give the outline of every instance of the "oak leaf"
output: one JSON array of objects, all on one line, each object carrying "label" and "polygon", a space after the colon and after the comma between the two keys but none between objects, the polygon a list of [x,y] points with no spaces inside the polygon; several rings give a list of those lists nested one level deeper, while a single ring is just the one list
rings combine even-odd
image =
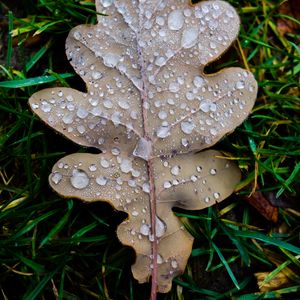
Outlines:
[{"label": "oak leaf", "polygon": [[224,1],[207,1],[191,7],[185,0],[96,0],[97,11],[106,14],[98,16],[98,24],[94,26],[82,25],[71,30],[66,42],[66,52],[71,64],[87,85],[87,92],[83,93],[70,88],[49,88],[36,93],[30,98],[31,108],[40,118],[57,131],[76,143],[101,150],[101,154],[76,153],[63,158],[56,163],[49,178],[50,186],[63,197],[75,197],[88,202],[107,201],[117,209],[128,213],[128,218],[117,229],[117,236],[123,244],[133,247],[136,253],[136,261],[132,268],[133,275],[140,282],[147,282],[152,275],[152,291],[169,292],[173,278],[183,272],[191,251],[193,239],[172,212],[173,207],[195,210],[205,208],[228,197],[240,179],[239,169],[231,162],[223,158],[221,153],[213,150],[197,152],[213,145],[226,134],[234,130],[249,114],[256,98],[257,84],[250,72],[239,68],[227,68],[215,74],[204,74],[204,66],[219,57],[237,37],[239,29],[239,18],[235,10]]}]

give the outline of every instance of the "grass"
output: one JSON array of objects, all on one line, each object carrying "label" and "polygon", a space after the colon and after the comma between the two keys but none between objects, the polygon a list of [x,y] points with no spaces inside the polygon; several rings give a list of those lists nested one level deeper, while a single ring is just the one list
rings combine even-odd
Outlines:
[{"label": "grass", "polygon": [[[120,299],[148,299],[149,285],[140,285],[131,277],[130,266],[134,260],[134,252],[129,248],[123,247],[117,240],[115,232],[117,226],[125,216],[103,203],[86,205],[74,200],[63,200],[49,189],[47,178],[53,164],[63,155],[84,150],[59,136],[46,127],[29,111],[27,101],[30,95],[43,88],[56,85],[84,87],[79,78],[68,64],[64,52],[64,41],[69,30],[80,23],[96,23],[93,1],[57,0],[18,1],[16,6],[5,0],[0,6],[2,13],[1,26],[0,85],[0,298],[7,299]],[[175,211],[195,238],[193,251],[185,273],[174,281],[172,291],[165,295],[160,295],[159,299],[235,299],[246,300],[283,298],[296,300],[300,292],[299,234],[300,218],[298,197],[300,178],[300,112],[299,89],[300,62],[299,37],[295,31],[281,36],[276,28],[279,18],[300,23],[290,15],[279,13],[279,1],[230,0],[232,4],[239,10],[242,25],[239,39],[224,58],[208,67],[208,72],[227,66],[241,66],[252,71],[260,84],[258,98],[251,116],[234,132],[215,147],[228,152],[239,165],[243,173],[243,178],[234,195],[220,205],[200,212]],[[274,223],[266,220],[246,200],[254,189],[265,193],[265,197],[272,198],[280,206],[278,222]],[[274,283],[274,278],[279,274],[283,274],[286,281],[284,285]],[[264,279],[258,283],[254,274],[260,272],[265,273]],[[258,285],[272,288],[261,291]]]}]

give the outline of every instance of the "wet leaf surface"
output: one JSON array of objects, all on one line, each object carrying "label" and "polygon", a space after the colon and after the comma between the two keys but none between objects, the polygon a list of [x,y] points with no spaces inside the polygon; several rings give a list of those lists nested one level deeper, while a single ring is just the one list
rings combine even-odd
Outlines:
[{"label": "wet leaf surface", "polygon": [[231,194],[240,178],[240,170],[230,161],[225,159],[220,152],[212,150],[197,152],[213,145],[243,122],[250,112],[256,98],[257,84],[250,72],[239,68],[229,68],[210,75],[204,73],[204,66],[219,57],[236,38],[239,30],[239,17],[230,5],[222,1],[207,1],[191,7],[186,1],[122,1],[102,0],[96,2],[98,12],[103,12],[108,16],[98,16],[98,26],[81,25],[71,31],[66,43],[66,53],[73,67],[86,83],[87,93],[68,88],[52,88],[35,93],[30,99],[31,109],[47,124],[76,143],[101,150],[101,154],[76,153],[63,158],[56,163],[49,178],[51,187],[64,197],[75,197],[88,202],[105,201],[128,214],[128,218],[118,228],[117,233],[121,242],[134,248],[137,254],[136,261],[132,268],[134,277],[140,282],[147,282],[152,275],[152,292],[169,292],[173,278],[183,272],[191,251],[193,239],[172,212],[173,207],[188,209],[202,209],[223,200]]}]

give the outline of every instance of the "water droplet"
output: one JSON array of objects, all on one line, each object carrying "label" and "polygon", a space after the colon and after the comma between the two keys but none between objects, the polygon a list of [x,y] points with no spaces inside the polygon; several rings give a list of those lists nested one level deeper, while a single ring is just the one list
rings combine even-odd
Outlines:
[{"label": "water droplet", "polygon": [[163,120],[167,118],[167,113],[164,111],[160,111],[158,115],[158,117],[162,120]]},{"label": "water droplet", "polygon": [[163,263],[163,259],[159,253],[157,256],[157,264],[162,264]]},{"label": "water droplet", "polygon": [[70,114],[65,114],[63,118],[62,117],[62,121],[65,123],[63,124],[72,124],[73,122],[73,114],[69,113]]},{"label": "water droplet", "polygon": [[107,54],[103,57],[103,61],[105,66],[113,68],[114,67],[117,65],[121,58],[120,56],[115,54],[109,53]]},{"label": "water droplet", "polygon": [[189,142],[186,138],[182,138],[181,141],[181,142],[184,147],[188,147],[189,146]]},{"label": "water droplet", "polygon": [[111,115],[111,121],[115,124],[113,125],[117,126],[121,123],[120,116],[121,115],[120,112],[117,111],[115,112]]},{"label": "water droplet", "polygon": [[196,43],[198,39],[199,32],[197,27],[191,27],[184,30],[182,35],[181,44],[182,47],[187,49],[193,47]]},{"label": "water droplet", "polygon": [[72,173],[72,175],[70,179],[71,184],[74,188],[79,189],[83,189],[87,187],[89,183],[90,180],[85,171],[81,170],[74,169]]},{"label": "water droplet", "polygon": [[181,10],[175,10],[171,12],[168,17],[168,26],[170,30],[179,30],[183,27],[184,21],[184,16]]},{"label": "water droplet", "polygon": [[126,110],[130,108],[130,105],[128,101],[122,100],[118,102],[118,104],[121,108]]},{"label": "water droplet", "polygon": [[139,212],[135,210],[132,212],[132,216],[136,216],[135,217],[139,215]]},{"label": "water droplet", "polygon": [[132,179],[131,179],[129,180],[128,181],[128,185],[131,187],[136,187],[136,181]]},{"label": "water droplet", "polygon": [[175,93],[179,91],[180,87],[180,86],[178,82],[173,82],[169,84],[169,90],[170,92]]},{"label": "water droplet", "polygon": [[105,99],[103,103],[104,107],[108,108],[112,108],[113,106],[112,100],[111,102],[109,99]]},{"label": "water droplet", "polygon": [[98,144],[101,145],[103,145],[105,141],[105,139],[103,138],[99,138],[98,140]]},{"label": "water droplet", "polygon": [[140,138],[140,139],[137,144],[133,152],[133,154],[134,156],[139,157],[147,161],[150,158],[152,149],[151,141],[147,140],[144,138]]},{"label": "water droplet", "polygon": [[92,72],[91,77],[92,75],[92,79],[97,80],[101,78],[102,78],[102,73],[97,71],[93,71],[95,72]]},{"label": "water droplet", "polygon": [[109,161],[103,158],[102,158],[100,162],[101,166],[104,168],[109,168],[110,165]]},{"label": "water droplet", "polygon": [[149,183],[143,183],[142,188],[142,190],[146,193],[150,193],[150,187]]},{"label": "water droplet", "polygon": [[180,170],[180,166],[176,165],[177,166],[173,166],[170,172],[171,172],[171,174],[175,176],[179,175]]},{"label": "water droplet", "polygon": [[205,100],[203,101],[201,101],[200,106],[200,110],[204,112],[205,112],[205,113],[210,111],[210,104],[211,106],[210,102],[209,102]]},{"label": "water droplet", "polygon": [[210,44],[210,48],[212,49],[216,49],[217,46],[216,43],[211,41]]},{"label": "water droplet", "polygon": [[214,136],[216,136],[218,132],[215,128],[212,128],[208,131],[210,131],[210,135],[211,134]]},{"label": "water droplet", "polygon": [[216,192],[213,194],[213,195],[215,199],[219,199],[220,197],[220,193]]},{"label": "water droplet", "polygon": [[79,107],[77,111],[77,113],[76,113],[79,118],[83,119],[87,117],[89,113],[88,112],[85,108],[81,107]]},{"label": "water droplet", "polygon": [[207,204],[210,200],[210,198],[209,197],[205,197],[204,200]]},{"label": "water droplet", "polygon": [[172,268],[177,269],[178,268],[178,264],[176,260],[174,258],[171,262],[171,264]]},{"label": "water droplet", "polygon": [[196,182],[198,179],[198,177],[194,175],[192,175],[190,179],[191,179],[192,182]]},{"label": "water droplet", "polygon": [[165,181],[163,185],[164,187],[164,188],[168,189],[168,188],[172,187],[172,183],[169,181]]},{"label": "water droplet", "polygon": [[96,183],[101,186],[105,186],[107,182],[108,181],[106,177],[102,176],[98,176],[97,178],[96,176]]},{"label": "water droplet", "polygon": [[148,236],[150,232],[150,228],[149,225],[143,224],[142,224],[140,228],[140,233],[145,236]]},{"label": "water droplet", "polygon": [[52,175],[51,179],[54,184],[58,184],[62,179],[62,174],[58,172],[54,172]]},{"label": "water droplet", "polygon": [[210,170],[210,174],[212,175],[216,175],[217,174],[217,170],[213,168],[211,169]]},{"label": "water droplet", "polygon": [[107,7],[111,6],[114,1],[115,0],[100,0],[102,5],[104,6],[102,7]]},{"label": "water droplet", "polygon": [[155,65],[159,66],[159,67],[164,65],[166,61],[166,59],[165,58],[161,56],[162,57],[157,57],[155,61]]},{"label": "water droplet", "polygon": [[196,76],[193,81],[194,85],[198,88],[202,87],[203,86],[205,82],[204,78],[200,76]]},{"label": "water droplet", "polygon": [[138,119],[138,113],[135,111],[131,111],[130,113],[130,117],[134,120]]},{"label": "water droplet", "polygon": [[169,136],[170,134],[170,127],[168,126],[161,126],[157,129],[156,133],[157,137],[161,138],[165,138]]},{"label": "water droplet", "polygon": [[235,89],[244,89],[245,87],[245,82],[243,81],[239,81],[237,82],[235,87],[237,88]]},{"label": "water droplet", "polygon": [[74,38],[77,40],[81,39],[81,33],[79,31],[75,31],[73,34]]},{"label": "water droplet", "polygon": [[191,134],[194,128],[196,127],[194,123],[189,121],[185,122],[182,122],[181,124],[181,128],[183,132],[187,134]]},{"label": "water droplet", "polygon": [[161,26],[163,26],[165,22],[163,17],[159,16],[157,17],[156,18],[156,23]]},{"label": "water droplet", "polygon": [[155,225],[156,235],[159,239],[161,237],[165,234],[166,230],[166,226],[164,222],[159,218],[156,215],[156,221]]},{"label": "water droplet", "polygon": [[128,173],[133,170],[132,163],[133,162],[127,159],[123,159],[120,165],[120,168],[123,173]]},{"label": "water droplet", "polygon": [[32,110],[33,108],[34,110],[39,108],[39,104],[35,103],[32,103],[31,106]]},{"label": "water droplet", "polygon": [[94,164],[93,164],[89,166],[89,170],[92,172],[95,172],[97,170],[97,166]]},{"label": "water droplet", "polygon": [[81,125],[78,125],[76,128],[79,133],[81,134],[85,133],[86,129],[85,130],[85,126]]},{"label": "water droplet", "polygon": [[46,113],[50,112],[52,108],[50,104],[48,102],[44,101],[42,101],[41,106],[42,107],[40,107],[42,111]]},{"label": "water droplet", "polygon": [[211,103],[210,106],[210,110],[211,112],[215,112],[217,109],[217,105],[215,103]]}]

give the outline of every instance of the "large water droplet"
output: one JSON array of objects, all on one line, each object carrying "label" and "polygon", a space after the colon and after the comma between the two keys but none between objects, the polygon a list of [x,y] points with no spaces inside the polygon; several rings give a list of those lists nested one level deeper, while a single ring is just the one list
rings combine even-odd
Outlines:
[{"label": "large water droplet", "polygon": [[181,10],[175,10],[171,12],[168,17],[168,26],[170,30],[180,30],[182,27],[184,23],[184,16]]},{"label": "large water droplet", "polygon": [[111,6],[114,1],[115,0],[100,0],[102,5],[104,6],[102,7],[107,7]]},{"label": "large water droplet", "polygon": [[42,101],[41,106],[42,107],[40,107],[42,111],[46,113],[50,112],[52,108],[50,104],[48,102],[44,101]]},{"label": "large water droplet", "polygon": [[182,35],[181,44],[182,47],[187,49],[192,47],[196,44],[198,37],[199,34],[198,29],[197,27],[192,27],[185,29]]},{"label": "large water droplet", "polygon": [[76,114],[77,114],[78,117],[82,119],[86,118],[88,116],[88,112],[85,108],[81,107],[79,107]]},{"label": "large water droplet", "polygon": [[159,238],[163,236],[165,234],[166,230],[166,226],[164,222],[158,217],[156,215],[156,225],[155,223],[156,236]]},{"label": "large water droplet", "polygon": [[150,193],[150,184],[146,182],[147,183],[143,183],[142,188],[142,190],[146,193]]},{"label": "large water droplet", "polygon": [[89,183],[90,180],[85,171],[81,170],[74,169],[72,173],[72,175],[70,179],[71,184],[74,188],[79,189],[83,189],[87,187]]},{"label": "large water droplet", "polygon": [[137,157],[139,157],[147,161],[150,157],[152,149],[151,141],[147,140],[144,138],[140,138],[140,139],[137,144],[133,152],[133,155]]},{"label": "large water droplet", "polygon": [[167,189],[171,187],[172,187],[172,183],[169,181],[165,181],[163,185],[164,188]]},{"label": "large water droplet", "polygon": [[179,175],[180,169],[180,167],[176,165],[177,166],[173,166],[171,170],[171,174],[175,176]]},{"label": "large water droplet", "polygon": [[73,114],[69,113],[70,114],[65,114],[63,118],[62,117],[62,121],[66,124],[72,124],[73,120]]},{"label": "large water droplet", "polygon": [[120,167],[121,171],[125,173],[130,173],[128,172],[132,171],[133,167],[132,166],[132,161],[131,161],[127,159],[123,159],[120,165]]},{"label": "large water droplet", "polygon": [[150,228],[149,225],[143,224],[142,224],[140,228],[140,233],[145,236],[148,236],[150,232]]},{"label": "large water droplet", "polygon": [[120,100],[119,102],[118,100],[118,104],[121,108],[126,110],[130,108],[130,106],[129,102],[124,100]]},{"label": "large water droplet", "polygon": [[54,172],[51,177],[51,181],[55,184],[58,184],[62,179],[62,174],[58,172]]},{"label": "large water droplet", "polygon": [[100,162],[101,166],[104,168],[109,168],[110,165],[109,161],[103,158],[102,158]]},{"label": "large water droplet", "polygon": [[106,65],[108,67],[112,67],[112,68],[116,66],[120,60],[121,58],[120,56],[115,54],[110,53],[106,54],[103,58],[104,65]]},{"label": "large water droplet", "polygon": [[158,117],[162,120],[163,120],[167,118],[167,113],[164,111],[160,111],[158,115]]},{"label": "large water droplet", "polygon": [[203,100],[200,104],[200,110],[204,112],[205,112],[205,113],[210,111],[210,104],[211,106],[210,102],[209,102],[205,100]]},{"label": "large water droplet", "polygon": [[97,80],[101,78],[102,78],[102,73],[97,71],[93,71],[95,72],[92,72],[91,77],[92,75],[92,79]]},{"label": "large water droplet", "polygon": [[98,176],[96,179],[96,183],[101,186],[102,186],[106,185],[107,181],[108,181],[106,177],[102,176]]},{"label": "large water droplet", "polygon": [[156,130],[158,131],[156,133],[157,137],[161,138],[165,138],[169,136],[170,134],[170,127],[168,126],[161,126]]},{"label": "large water droplet", "polygon": [[193,130],[196,126],[193,122],[188,121],[186,122],[182,122],[181,124],[181,128],[183,132],[187,134],[191,134]]},{"label": "large water droplet", "polygon": [[203,77],[199,76],[195,76],[194,80],[193,81],[194,85],[198,88],[202,87],[204,85],[205,81]]}]

